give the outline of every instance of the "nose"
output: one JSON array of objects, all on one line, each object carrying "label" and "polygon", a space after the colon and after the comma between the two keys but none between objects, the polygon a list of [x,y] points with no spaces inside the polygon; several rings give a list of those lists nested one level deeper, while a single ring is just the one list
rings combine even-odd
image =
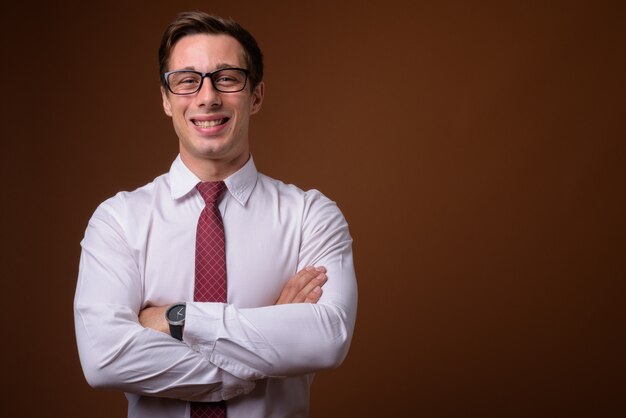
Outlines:
[{"label": "nose", "polygon": [[221,97],[220,92],[216,90],[212,84],[211,78],[206,74],[200,89],[196,94],[196,99],[198,106],[217,107],[221,105]]}]

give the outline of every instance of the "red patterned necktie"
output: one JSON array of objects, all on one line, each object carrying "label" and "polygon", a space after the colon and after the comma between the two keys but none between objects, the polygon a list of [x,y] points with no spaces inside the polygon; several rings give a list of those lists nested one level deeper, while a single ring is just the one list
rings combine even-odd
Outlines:
[{"label": "red patterned necktie", "polygon": [[[227,188],[223,180],[218,182],[206,182],[200,183],[196,186],[204,200],[206,204],[200,215],[197,226],[195,272],[194,301],[203,302],[226,302],[227,289],[226,276],[225,240],[223,223],[218,206],[220,197]],[[191,402],[191,418],[226,418],[226,406],[225,401],[207,403]]]}]

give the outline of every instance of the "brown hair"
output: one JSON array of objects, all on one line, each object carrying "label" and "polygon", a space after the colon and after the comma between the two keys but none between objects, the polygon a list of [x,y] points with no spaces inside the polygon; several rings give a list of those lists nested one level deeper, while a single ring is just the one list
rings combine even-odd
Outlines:
[{"label": "brown hair", "polygon": [[[185,36],[197,34],[225,34],[233,37],[243,46],[245,59],[248,67],[251,90],[263,79],[263,55],[254,37],[244,28],[232,19],[225,19],[197,11],[180,13],[176,18],[166,29],[162,38],[158,53],[160,76],[168,70],[170,54],[176,42]],[[165,83],[162,76],[161,83]]]}]

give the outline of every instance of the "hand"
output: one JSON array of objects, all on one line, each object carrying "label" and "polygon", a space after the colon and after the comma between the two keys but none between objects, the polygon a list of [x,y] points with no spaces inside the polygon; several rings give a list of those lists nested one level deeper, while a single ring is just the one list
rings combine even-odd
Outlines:
[{"label": "hand", "polygon": [[146,328],[150,328],[170,335],[169,329],[169,325],[165,318],[165,313],[167,309],[172,305],[167,305],[169,306],[148,307],[140,311],[139,316],[139,321],[142,326]]},{"label": "hand", "polygon": [[293,303],[317,303],[322,295],[322,286],[327,282],[326,269],[323,267],[317,267],[309,266],[298,272],[296,275],[289,279],[283,288],[279,297],[274,305]]}]

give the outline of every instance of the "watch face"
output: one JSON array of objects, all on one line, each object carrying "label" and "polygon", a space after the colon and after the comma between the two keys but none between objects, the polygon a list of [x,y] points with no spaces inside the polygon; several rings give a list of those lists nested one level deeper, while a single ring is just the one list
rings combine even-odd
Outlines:
[{"label": "watch face", "polygon": [[177,304],[168,309],[167,313],[167,317],[168,321],[176,323],[177,322],[183,321],[185,318],[185,313],[186,305],[182,304]]}]

